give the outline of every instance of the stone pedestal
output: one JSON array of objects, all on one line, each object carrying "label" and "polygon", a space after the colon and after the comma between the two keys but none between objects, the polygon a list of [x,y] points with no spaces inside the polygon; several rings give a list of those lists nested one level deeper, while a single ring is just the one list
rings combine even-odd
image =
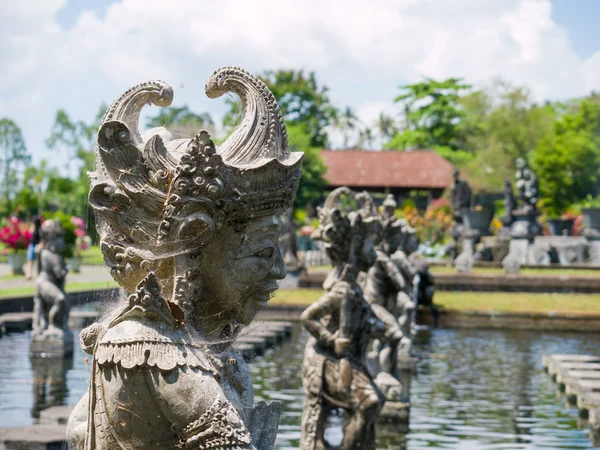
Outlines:
[{"label": "stone pedestal", "polygon": [[483,254],[487,252],[490,256],[492,261],[501,261],[508,255],[511,239],[510,235],[502,235],[498,236],[485,236],[481,238],[480,242],[477,246],[477,253]]},{"label": "stone pedestal", "polygon": [[50,333],[46,332],[38,335],[33,335],[30,345],[30,357],[35,358],[67,358],[72,356],[73,352],[73,335],[71,331],[66,330],[59,333]]},{"label": "stone pedestal", "polygon": [[590,265],[600,266],[600,239],[588,239],[588,260]]},{"label": "stone pedestal", "polygon": [[514,212],[514,221],[511,226],[511,235],[513,238],[524,239],[531,239],[541,234],[542,228],[538,221],[539,213],[534,210],[519,210]]}]

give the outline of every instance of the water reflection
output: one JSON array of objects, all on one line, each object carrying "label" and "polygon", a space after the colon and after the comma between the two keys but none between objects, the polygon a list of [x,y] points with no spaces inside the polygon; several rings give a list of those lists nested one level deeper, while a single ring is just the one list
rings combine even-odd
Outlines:
[{"label": "water reflection", "polygon": [[[577,428],[577,410],[567,410],[557,396],[556,387],[542,370],[541,357],[544,353],[597,353],[600,339],[581,334],[547,334],[507,331],[457,330],[436,330],[431,333],[422,333],[415,340],[416,350],[422,358],[417,367],[417,373],[410,379],[411,409],[409,433],[403,434],[398,427],[379,425],[378,450],[403,449],[415,450],[429,448],[466,450],[473,449],[577,449],[590,448],[587,432]],[[268,400],[279,400],[285,402],[276,447],[280,450],[298,449],[302,408],[301,359],[307,335],[296,328],[291,340],[280,349],[269,353],[252,364],[257,397]]]},{"label": "water reflection", "polygon": [[[541,367],[541,356],[546,353],[598,353],[600,338],[590,334],[547,334],[509,331],[459,330],[437,330],[421,334],[415,340],[415,349],[422,358],[410,381],[411,407],[409,432],[405,434],[396,427],[379,425],[378,450],[418,450],[428,448],[466,450],[525,449],[529,450],[552,449],[583,449],[592,447],[585,430],[578,430],[577,410],[564,408],[564,401],[558,399],[556,387]],[[8,334],[0,339],[0,426],[23,426],[33,423],[32,405],[55,403],[60,399],[66,404],[74,405],[82,396],[87,386],[89,367],[84,363],[86,355],[76,346],[73,369],[66,368],[66,385],[54,381],[61,368],[37,370],[28,357],[29,334]],[[283,411],[276,446],[278,450],[297,449],[299,445],[301,416],[303,408],[301,365],[307,334],[296,325],[290,339],[277,348],[254,360],[250,366],[255,383],[257,399],[283,401]],[[45,381],[36,385],[36,378]],[[43,385],[44,392],[36,390]]]},{"label": "water reflection", "polygon": [[32,417],[39,418],[41,411],[50,407],[63,405],[68,394],[67,383],[67,372],[73,368],[73,359],[47,358],[31,358],[31,366],[33,374],[33,407],[31,411]]}]

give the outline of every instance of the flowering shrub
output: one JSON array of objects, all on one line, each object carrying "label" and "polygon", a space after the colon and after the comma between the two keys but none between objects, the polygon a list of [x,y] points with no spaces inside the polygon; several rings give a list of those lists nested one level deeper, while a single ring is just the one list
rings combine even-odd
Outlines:
[{"label": "flowering shrub", "polygon": [[421,242],[428,242],[432,245],[443,243],[453,224],[451,209],[449,202],[442,198],[432,201],[422,215],[415,206],[411,205],[405,206],[402,211],[402,215],[413,228],[415,228],[417,235]]},{"label": "flowering shrub", "polygon": [[28,228],[27,224],[23,223],[17,217],[10,217],[8,225],[0,229],[0,242],[9,248],[16,252],[20,250],[25,250],[28,246],[32,238],[32,235]]},{"label": "flowering shrub", "polygon": [[81,257],[81,253],[89,248],[91,244],[91,238],[86,235],[86,225],[85,220],[81,218],[76,216],[72,216],[70,220],[74,227],[74,231],[76,238],[73,249],[73,257]]}]

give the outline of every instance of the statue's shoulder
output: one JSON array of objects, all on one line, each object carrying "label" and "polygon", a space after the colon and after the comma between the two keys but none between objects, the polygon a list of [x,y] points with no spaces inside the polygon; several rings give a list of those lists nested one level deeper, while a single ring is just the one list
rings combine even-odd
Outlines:
[{"label": "statue's shoulder", "polygon": [[105,322],[92,325],[81,332],[80,338],[82,349],[88,353],[93,354],[94,361],[101,366],[117,365],[127,369],[140,368],[157,369],[163,371],[170,371],[187,366],[192,369],[198,369],[212,374],[218,377],[222,366],[221,362],[213,356],[207,346],[190,335],[184,327],[144,315],[129,317],[121,312],[116,318],[110,318]]}]

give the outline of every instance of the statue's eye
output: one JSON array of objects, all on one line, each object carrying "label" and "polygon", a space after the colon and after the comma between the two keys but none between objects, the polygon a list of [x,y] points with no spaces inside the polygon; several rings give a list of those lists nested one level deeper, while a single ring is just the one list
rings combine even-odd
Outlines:
[{"label": "statue's eye", "polygon": [[274,252],[274,248],[272,247],[267,247],[253,254],[254,257],[266,258],[270,258],[273,256]]}]

